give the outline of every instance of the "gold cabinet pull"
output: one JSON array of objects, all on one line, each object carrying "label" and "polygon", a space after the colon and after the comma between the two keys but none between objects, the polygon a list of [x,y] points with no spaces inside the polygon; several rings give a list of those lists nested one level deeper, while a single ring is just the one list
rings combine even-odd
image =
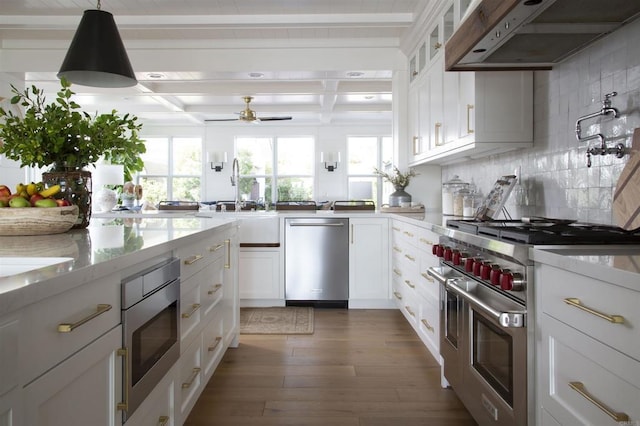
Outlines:
[{"label": "gold cabinet pull", "polygon": [[201,370],[202,369],[198,367],[194,367],[191,375],[187,382],[183,382],[181,386],[183,390],[184,389],[187,389],[191,387],[193,383],[196,379]]},{"label": "gold cabinet pull", "polygon": [[201,304],[197,303],[191,305],[191,310],[188,312],[182,313],[181,316],[182,318],[187,319],[191,317],[201,306]]},{"label": "gold cabinet pull", "polygon": [[168,416],[161,416],[158,418],[158,422],[157,425],[160,426],[166,426],[168,423],[170,419],[170,417]]},{"label": "gold cabinet pull", "polygon": [[437,122],[435,124],[435,146],[440,146],[444,144],[440,141],[440,129],[443,123]]},{"label": "gold cabinet pull", "polygon": [[410,282],[412,281],[408,280],[403,281],[411,288],[414,289],[415,287],[415,285]]},{"label": "gold cabinet pull", "polygon": [[396,231],[400,231],[401,229],[397,227],[392,227],[392,230]]},{"label": "gold cabinet pull", "polygon": [[588,401],[594,405],[610,417],[617,422],[626,422],[630,420],[628,415],[624,413],[619,413],[614,411],[595,398],[587,392],[583,383],[579,382],[570,382],[569,386]]},{"label": "gold cabinet pull", "polygon": [[191,265],[195,263],[203,258],[203,255],[198,254],[190,257],[184,260],[184,264],[187,265]]},{"label": "gold cabinet pull", "polygon": [[430,282],[434,282],[433,278],[428,275],[428,274],[423,272],[422,274],[421,272],[421,276],[428,280]]},{"label": "gold cabinet pull", "polygon": [[219,336],[215,338],[215,340],[212,345],[208,347],[208,352],[210,352],[214,351],[221,341],[223,337]]},{"label": "gold cabinet pull", "polygon": [[406,254],[405,253],[405,257],[411,261],[414,262],[415,260],[415,258],[413,256]]},{"label": "gold cabinet pull", "polygon": [[404,234],[409,237],[413,237],[414,235],[413,233],[406,231],[404,231]]},{"label": "gold cabinet pull", "polygon": [[230,269],[231,267],[231,241],[230,239],[226,239],[225,242],[225,244],[227,248],[227,261],[224,266],[225,269]]},{"label": "gold cabinet pull", "polygon": [[396,275],[401,276],[402,276],[401,272],[398,269],[394,268],[393,271]]},{"label": "gold cabinet pull", "polygon": [[395,291],[393,292],[395,293],[393,293],[395,297],[399,300],[402,300],[402,296],[399,292]]},{"label": "gold cabinet pull", "polygon": [[221,287],[222,289],[222,284],[216,284],[213,288],[213,289],[208,291],[208,295],[212,295],[216,293]]},{"label": "gold cabinet pull", "polygon": [[122,411],[127,411],[129,403],[129,384],[130,378],[128,358],[128,352],[126,348],[121,348],[116,351],[117,356],[121,356],[123,358],[124,370],[124,390],[123,401],[117,404],[116,409]]},{"label": "gold cabinet pull", "polygon": [[428,330],[433,333],[434,331],[434,327],[430,325],[428,321],[425,319],[421,319],[421,321],[427,329]]},{"label": "gold cabinet pull", "polygon": [[405,308],[410,315],[415,317],[415,313],[413,312],[409,306],[405,306]]},{"label": "gold cabinet pull", "polygon": [[57,329],[59,333],[70,333],[75,329],[88,322],[111,309],[113,305],[107,304],[98,304],[95,312],[84,318],[74,323],[65,323],[59,324]]},{"label": "gold cabinet pull", "polygon": [[475,130],[471,129],[471,110],[475,109],[474,108],[474,105],[470,104],[467,104],[467,133],[470,134],[474,133],[474,131]]},{"label": "gold cabinet pull", "polygon": [[433,46],[435,50],[437,50],[441,48],[442,46],[443,45],[439,42],[436,42]]},{"label": "gold cabinet pull", "polygon": [[211,252],[215,252],[219,250],[220,248],[224,247],[224,244],[217,244],[217,245],[209,247],[209,251]]},{"label": "gold cabinet pull", "polygon": [[413,139],[413,155],[417,155],[420,154],[421,150],[420,149],[420,137],[418,136],[414,136]]},{"label": "gold cabinet pull", "polygon": [[393,250],[397,252],[402,252],[402,250],[396,246],[393,246]]},{"label": "gold cabinet pull", "polygon": [[624,323],[624,317],[619,315],[610,315],[602,313],[586,306],[581,303],[580,299],[576,298],[565,298],[564,302],[569,305],[577,308],[600,318],[616,324],[620,324]]},{"label": "gold cabinet pull", "polygon": [[433,242],[428,240],[424,238],[420,238],[419,241],[425,244],[430,246],[434,244]]},{"label": "gold cabinet pull", "polygon": [[351,224],[351,244],[354,244],[354,224]]}]

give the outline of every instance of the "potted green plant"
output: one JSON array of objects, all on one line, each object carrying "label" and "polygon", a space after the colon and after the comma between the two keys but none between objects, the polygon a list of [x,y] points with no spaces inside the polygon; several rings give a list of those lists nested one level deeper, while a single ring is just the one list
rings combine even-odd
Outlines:
[{"label": "potted green plant", "polygon": [[403,190],[409,185],[411,178],[417,176],[417,173],[411,169],[407,172],[403,173],[395,166],[393,166],[393,173],[388,173],[380,170],[374,167],[374,173],[379,176],[380,176],[393,185],[395,191],[389,197],[389,207],[397,207],[401,206],[401,203],[411,202],[412,196]]},{"label": "potted green plant", "polygon": [[28,166],[49,169],[43,175],[43,181],[50,183],[59,183],[63,185],[71,202],[79,206],[80,212],[78,227],[86,227],[89,221],[91,197],[90,172],[86,171],[86,166],[95,165],[101,158],[108,163],[124,165],[125,180],[130,180],[133,173],[142,170],[144,165],[140,155],[146,151],[144,143],[138,135],[142,125],[137,122],[137,117],[129,114],[120,116],[115,109],[110,113],[93,115],[81,110],[81,106],[71,99],[74,93],[69,82],[63,78],[61,82],[61,87],[54,102],[47,103],[43,91],[35,86],[19,91],[15,86],[11,85],[13,96],[9,102],[22,106],[25,110],[22,115],[15,114],[0,107],[0,117],[5,120],[0,125],[0,153],[13,160],[19,161],[22,167]]}]

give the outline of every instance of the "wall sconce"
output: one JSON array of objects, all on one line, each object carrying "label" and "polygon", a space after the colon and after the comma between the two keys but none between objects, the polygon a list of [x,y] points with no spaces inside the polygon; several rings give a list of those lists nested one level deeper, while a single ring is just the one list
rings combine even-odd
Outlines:
[{"label": "wall sconce", "polygon": [[329,152],[327,153],[321,152],[321,158],[320,163],[324,163],[324,167],[330,172],[332,172],[338,167],[338,163],[341,161],[340,152]]},{"label": "wall sconce", "polygon": [[85,11],[58,74],[58,78],[65,77],[69,82],[87,86],[111,88],[136,86],[137,81],[116,25],[112,14],[101,10],[101,1],[97,0],[97,9]]},{"label": "wall sconce", "polygon": [[222,172],[224,165],[227,161],[227,152],[207,152],[207,160],[210,164],[211,169],[217,172]]}]

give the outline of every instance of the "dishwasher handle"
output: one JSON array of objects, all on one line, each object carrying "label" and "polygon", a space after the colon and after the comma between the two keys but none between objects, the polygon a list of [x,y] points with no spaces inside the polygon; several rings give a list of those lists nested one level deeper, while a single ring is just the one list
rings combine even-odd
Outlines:
[{"label": "dishwasher handle", "polygon": [[288,225],[294,227],[303,227],[307,226],[316,227],[342,227],[345,225],[343,222],[335,223],[326,223],[304,222],[292,222]]}]

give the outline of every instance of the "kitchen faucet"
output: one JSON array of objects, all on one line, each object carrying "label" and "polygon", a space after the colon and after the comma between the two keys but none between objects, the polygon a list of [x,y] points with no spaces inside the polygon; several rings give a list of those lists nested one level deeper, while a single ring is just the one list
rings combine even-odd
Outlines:
[{"label": "kitchen faucet", "polygon": [[614,91],[605,95],[605,98],[602,102],[602,107],[599,111],[580,117],[576,122],[575,131],[578,141],[582,142],[591,140],[596,138],[600,140],[600,147],[591,147],[587,149],[587,167],[591,167],[591,155],[604,155],[615,154],[617,158],[622,158],[625,154],[625,147],[623,143],[619,143],[613,147],[607,147],[605,137],[600,133],[582,138],[581,133],[581,122],[601,116],[605,116],[612,114],[614,118],[617,118],[619,114],[616,108],[611,107],[611,97],[616,96],[617,92]]},{"label": "kitchen faucet", "polygon": [[241,211],[242,204],[240,200],[240,193],[239,182],[240,176],[239,163],[238,158],[234,157],[232,165],[231,185],[235,187],[235,196],[234,203],[236,212]]}]

